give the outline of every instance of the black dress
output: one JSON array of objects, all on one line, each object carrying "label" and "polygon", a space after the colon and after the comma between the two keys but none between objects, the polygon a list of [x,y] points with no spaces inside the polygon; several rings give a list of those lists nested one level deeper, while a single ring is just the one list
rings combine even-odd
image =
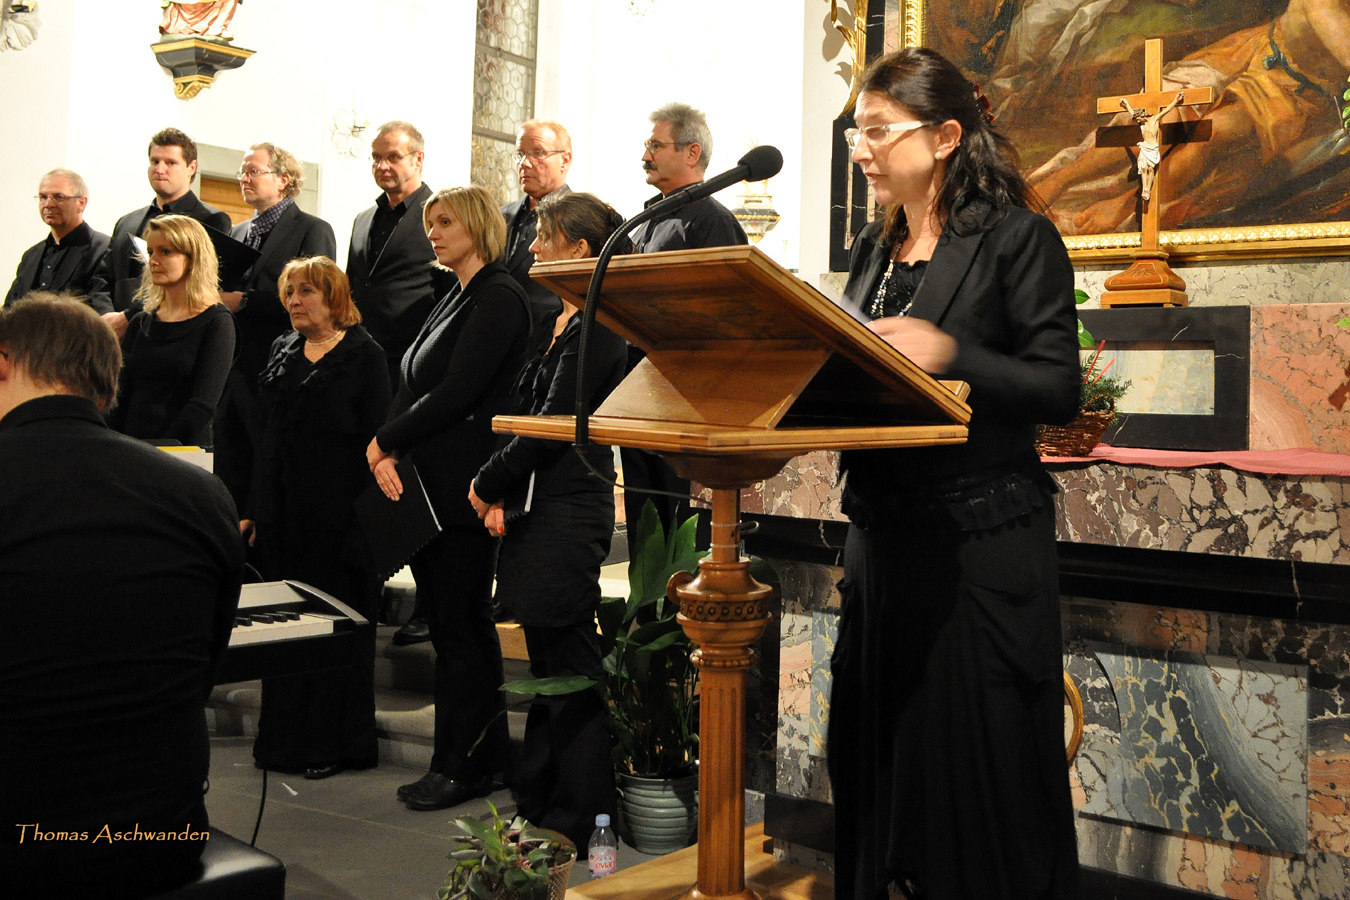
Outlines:
[{"label": "black dress", "polygon": [[257,765],[286,773],[338,763],[356,769],[377,763],[373,674],[375,636],[374,619],[381,581],[365,560],[353,506],[355,498],[373,483],[364,452],[373,432],[384,420],[392,398],[383,349],[359,326],[352,326],[341,341],[314,364],[304,357],[305,337],[295,331],[277,338],[258,384],[264,428],[256,459],[251,494],[244,516],[257,522],[257,557],[266,579],[295,579],[329,593],[373,622],[362,634],[357,656],[349,669],[264,679],[262,708],[254,754]]},{"label": "black dress", "polygon": [[[579,675],[603,682],[604,675],[594,619],[600,598],[599,569],[609,551],[615,518],[613,486],[591,474],[568,443],[512,437],[477,474],[474,490],[484,502],[515,501],[525,493],[532,473],[534,485],[530,512],[510,522],[499,551],[496,598],[524,628],[532,675],[537,678]],[[581,847],[589,837],[597,813],[615,813],[613,769],[603,694],[598,690],[534,700],[527,718],[523,757],[514,781],[520,814],[533,823],[562,832]],[[547,351],[527,363],[520,380],[523,412],[533,415],[565,414],[574,411],[581,316],[574,315]],[[628,352],[622,338],[597,325],[588,344],[587,381],[589,408],[593,409],[622,381]],[[609,446],[591,445],[587,458],[593,467],[612,482],[614,476],[613,453]]]},{"label": "black dress", "polygon": [[174,439],[185,445],[208,447],[212,445],[211,423],[232,364],[236,338],[233,316],[225,306],[216,302],[192,318],[177,322],[161,322],[154,313],[142,311],[132,316],[122,341],[124,362],[119,382],[118,403],[108,419],[113,428],[130,436],[147,440]]},{"label": "black dress", "polygon": [[431,771],[454,780],[473,781],[502,770],[508,741],[500,687],[503,682],[501,649],[490,607],[496,543],[478,519],[467,497],[471,480],[496,449],[491,417],[513,410],[512,389],[522,363],[531,325],[530,307],[523,291],[501,263],[488,263],[462,288],[453,289],[432,311],[401,362],[402,379],[387,422],[376,434],[380,448],[413,459],[443,531],[410,561],[422,608],[426,610],[436,657],[434,689],[436,722]]},{"label": "black dress", "polygon": [[[1033,448],[1035,422],[1065,421],[1077,411],[1078,373],[1072,270],[1061,240],[1048,220],[1022,209],[975,206],[959,232],[949,227],[940,240],[907,314],[932,321],[958,342],[957,357],[944,377],[971,383],[969,441],[961,446],[845,452],[844,510],[852,520],[845,552],[841,619],[834,653],[827,753],[835,806],[836,896],[883,899],[893,882],[910,896],[934,900],[1076,899],[1077,856],[1063,734],[1060,628],[1052,490]],[[860,313],[873,307],[889,256],[872,225],[855,242],[844,303]]]}]

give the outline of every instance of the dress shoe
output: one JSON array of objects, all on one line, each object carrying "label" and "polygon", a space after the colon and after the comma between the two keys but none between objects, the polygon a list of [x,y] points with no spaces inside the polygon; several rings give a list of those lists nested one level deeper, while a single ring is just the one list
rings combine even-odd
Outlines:
[{"label": "dress shoe", "polygon": [[346,767],[339,763],[329,764],[329,765],[310,767],[305,770],[304,774],[304,778],[310,780],[318,780],[325,779],[345,771]]},{"label": "dress shoe", "polygon": [[404,624],[392,637],[392,642],[396,645],[409,645],[429,641],[431,638],[429,625],[424,619],[414,618]]},{"label": "dress shoe", "polygon": [[492,777],[463,781],[452,780],[436,774],[435,779],[424,784],[421,790],[412,791],[404,801],[409,809],[420,811],[432,811],[457,806],[470,800],[487,796],[492,792],[493,782]]},{"label": "dress shoe", "polygon": [[401,785],[397,790],[397,796],[399,800],[405,800],[413,793],[422,790],[423,786],[433,782],[437,779],[445,777],[430,771],[425,774],[417,781],[412,783]]}]

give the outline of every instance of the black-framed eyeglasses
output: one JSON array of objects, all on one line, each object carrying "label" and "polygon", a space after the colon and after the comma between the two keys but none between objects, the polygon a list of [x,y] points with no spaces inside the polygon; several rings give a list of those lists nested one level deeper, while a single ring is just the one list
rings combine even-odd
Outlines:
[{"label": "black-framed eyeglasses", "polygon": [[527,158],[536,163],[541,162],[550,156],[567,152],[566,150],[547,150],[538,149],[526,152],[518,151],[514,153],[514,159],[517,166]]}]

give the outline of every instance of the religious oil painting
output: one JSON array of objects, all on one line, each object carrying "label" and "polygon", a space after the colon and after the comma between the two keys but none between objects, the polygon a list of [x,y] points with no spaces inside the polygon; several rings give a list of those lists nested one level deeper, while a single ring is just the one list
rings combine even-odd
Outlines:
[{"label": "religious oil painting", "polygon": [[1350,142],[1344,96],[1350,71],[1350,0],[873,0],[872,13],[884,5],[886,29],[900,43],[930,46],[954,61],[989,96],[997,126],[1017,144],[1031,184],[1046,203],[1072,251],[1137,245],[1140,203],[1135,144],[1116,138],[1131,122],[1127,112],[1098,115],[1096,99],[1135,94],[1144,90],[1144,40],[1162,38],[1162,92],[1211,86],[1216,102],[1177,109],[1163,123],[1209,121],[1188,130],[1191,140],[1164,144],[1159,168],[1161,242],[1176,255],[1221,256],[1302,254],[1350,251]]}]

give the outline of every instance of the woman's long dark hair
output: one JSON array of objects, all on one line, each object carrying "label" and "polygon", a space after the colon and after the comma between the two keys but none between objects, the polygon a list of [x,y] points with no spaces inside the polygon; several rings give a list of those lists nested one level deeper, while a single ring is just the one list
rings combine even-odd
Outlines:
[{"label": "woman's long dark hair", "polygon": [[[905,48],[877,58],[863,73],[859,91],[884,95],[927,125],[935,126],[953,119],[963,128],[960,142],[949,158],[935,204],[940,223],[963,235],[978,229],[985,215],[972,202],[982,200],[996,208],[1008,206],[1028,207],[1044,212],[1044,205],[1028,186],[1021,172],[1018,153],[1009,140],[990,126],[974,85],[951,62],[931,49]],[[882,242],[892,246],[908,237],[908,224],[898,203],[887,210]]]},{"label": "woman's long dark hair", "polygon": [[[539,233],[552,237],[559,232],[568,241],[573,243],[583,239],[587,240],[590,256],[596,256],[617,228],[625,221],[623,216],[593,194],[578,192],[561,193],[555,191],[540,201],[537,211]],[[618,255],[635,252],[631,242],[626,240],[617,250]]]}]

